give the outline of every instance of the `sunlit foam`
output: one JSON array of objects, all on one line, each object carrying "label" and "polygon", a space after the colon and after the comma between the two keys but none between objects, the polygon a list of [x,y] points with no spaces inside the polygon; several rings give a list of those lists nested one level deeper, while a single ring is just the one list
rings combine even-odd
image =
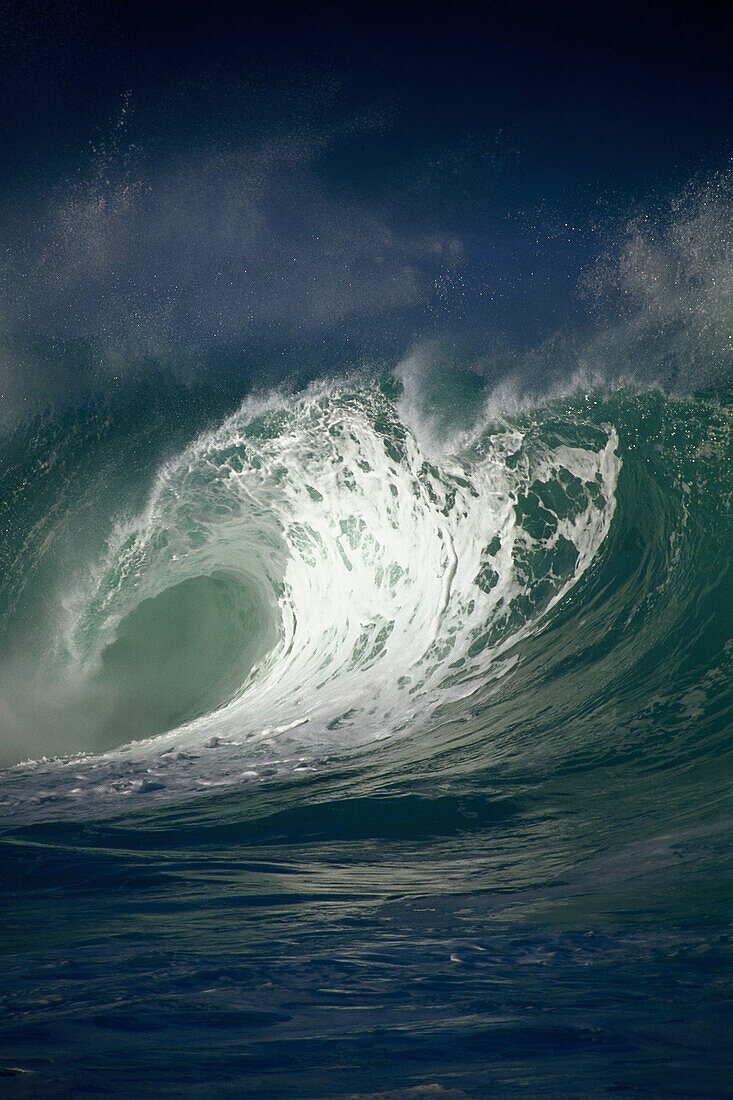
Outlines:
[{"label": "sunlit foam", "polygon": [[319,383],[300,396],[273,395],[259,403],[253,401],[162,468],[143,514],[118,524],[105,556],[67,598],[56,664],[59,678],[105,698],[103,732],[83,748],[100,748],[165,732],[164,744],[194,747],[215,735],[244,745],[276,737],[275,730],[298,729],[298,742],[315,750],[363,743],[409,730],[414,715],[469,694],[503,672],[503,657],[524,634],[538,628],[544,616],[585,571],[609,528],[619,465],[614,432],[589,428],[551,443],[530,423],[485,426],[439,457],[422,443],[419,424],[405,425],[393,395],[374,384]]}]

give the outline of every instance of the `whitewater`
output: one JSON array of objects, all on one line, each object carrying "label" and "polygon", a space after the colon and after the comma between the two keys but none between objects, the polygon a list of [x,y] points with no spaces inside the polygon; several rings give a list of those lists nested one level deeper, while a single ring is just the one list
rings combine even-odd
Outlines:
[{"label": "whitewater", "polygon": [[[479,424],[458,448],[435,456],[400,419],[400,382],[314,383],[303,395],[247,400],[240,410],[160,469],[143,512],[117,522],[102,558],[85,564],[82,576],[60,597],[39,693],[52,696],[56,725],[73,728],[78,748],[103,750],[156,732],[143,750],[127,747],[108,793],[149,785],[199,788],[213,779],[206,766],[178,778],[165,756],[211,743],[229,746],[227,768],[260,761],[305,765],[311,756],[412,732],[440,706],[456,705],[512,667],[512,649],[540,624],[591,564],[612,520],[619,463],[614,429],[556,423]],[[75,762],[42,767],[57,796],[87,796],[88,786],[66,776],[79,770]]]}]

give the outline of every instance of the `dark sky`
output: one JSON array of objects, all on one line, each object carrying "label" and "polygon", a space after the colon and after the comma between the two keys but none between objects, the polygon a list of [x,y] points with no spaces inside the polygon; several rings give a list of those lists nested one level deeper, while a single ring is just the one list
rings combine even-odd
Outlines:
[{"label": "dark sky", "polygon": [[468,323],[516,332],[551,327],[569,308],[569,288],[630,211],[665,203],[680,188],[725,168],[733,145],[733,59],[730,4],[565,4],[502,4],[478,13],[478,5],[320,5],[63,2],[5,2],[0,19],[0,207],[6,255],[0,267],[0,324],[8,328],[118,337],[124,329],[154,338],[238,342],[268,334],[277,339],[330,331],[416,333]]},{"label": "dark sky", "polygon": [[7,175],[76,153],[115,112],[119,97],[129,89],[149,111],[162,95],[177,126],[183,123],[171,101],[178,95],[195,123],[216,123],[218,85],[226,92],[297,86],[299,81],[330,79],[341,83],[343,100],[334,110],[383,104],[400,116],[395,135],[417,148],[505,128],[518,130],[522,139],[557,172],[572,168],[586,175],[683,169],[731,140],[731,20],[728,4],[501,4],[479,12],[479,5],[322,4],[318,5],[147,3],[37,1],[3,4],[0,27],[4,171]]}]

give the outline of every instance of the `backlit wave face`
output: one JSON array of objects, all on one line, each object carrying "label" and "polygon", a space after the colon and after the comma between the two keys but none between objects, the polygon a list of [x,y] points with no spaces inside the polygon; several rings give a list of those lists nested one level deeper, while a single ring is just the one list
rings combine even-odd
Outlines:
[{"label": "backlit wave face", "polygon": [[158,748],[201,745],[212,735],[253,746],[263,742],[320,752],[397,735],[441,704],[469,696],[511,666],[511,644],[541,626],[544,614],[569,590],[591,563],[611,523],[619,465],[614,430],[541,419],[481,425],[454,447],[426,446],[401,417],[400,388],[390,381],[316,383],[303,394],[248,402],[216,430],[205,434],[160,470],[143,513],[118,524],[105,554],[66,598],[53,662],[59,698],[95,717],[92,740],[78,749],[103,751],[133,740],[174,731]]}]

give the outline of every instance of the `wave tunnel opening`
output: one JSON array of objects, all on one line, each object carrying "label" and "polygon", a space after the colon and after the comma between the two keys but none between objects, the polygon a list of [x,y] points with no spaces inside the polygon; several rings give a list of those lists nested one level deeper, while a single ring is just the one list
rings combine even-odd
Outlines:
[{"label": "wave tunnel opening", "polygon": [[93,689],[100,702],[101,729],[99,735],[105,749],[111,749],[131,740],[163,733],[218,709],[239,692],[258,661],[271,649],[276,639],[274,616],[259,588],[238,577],[221,572],[183,580],[153,597],[145,599],[119,623],[114,639],[102,650],[99,666],[93,677]]}]

